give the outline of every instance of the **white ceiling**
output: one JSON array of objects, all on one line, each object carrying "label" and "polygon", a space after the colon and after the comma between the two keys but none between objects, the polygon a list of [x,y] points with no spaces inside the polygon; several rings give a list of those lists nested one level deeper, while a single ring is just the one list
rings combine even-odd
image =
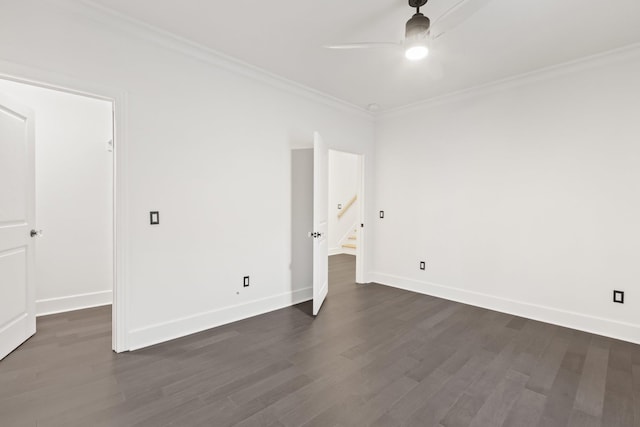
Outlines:
[{"label": "white ceiling", "polygon": [[[463,23],[437,40],[432,47],[432,54],[425,62],[413,63],[405,60],[401,50],[388,49],[378,50],[336,51],[321,48],[326,44],[361,41],[401,41],[405,22],[414,13],[405,0],[275,0],[265,1],[209,0],[91,0],[97,4],[193,41],[307,86],[362,107],[376,102],[385,110],[541,68],[640,42],[640,0],[493,0]],[[459,0],[430,0],[423,12],[433,20]]]}]

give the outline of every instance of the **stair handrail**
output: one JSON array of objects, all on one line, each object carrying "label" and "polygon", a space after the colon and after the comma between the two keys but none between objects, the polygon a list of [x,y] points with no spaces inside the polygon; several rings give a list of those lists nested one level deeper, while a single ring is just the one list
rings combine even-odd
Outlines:
[{"label": "stair handrail", "polygon": [[353,196],[353,197],[346,205],[337,215],[339,219],[347,212],[356,201],[357,199],[357,194]]}]

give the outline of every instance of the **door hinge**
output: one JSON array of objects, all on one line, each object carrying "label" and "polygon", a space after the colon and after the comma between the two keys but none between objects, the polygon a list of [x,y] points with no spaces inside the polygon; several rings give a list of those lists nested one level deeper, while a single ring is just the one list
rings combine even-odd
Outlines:
[{"label": "door hinge", "polygon": [[307,237],[318,238],[322,236],[322,233],[316,232],[309,232]]}]

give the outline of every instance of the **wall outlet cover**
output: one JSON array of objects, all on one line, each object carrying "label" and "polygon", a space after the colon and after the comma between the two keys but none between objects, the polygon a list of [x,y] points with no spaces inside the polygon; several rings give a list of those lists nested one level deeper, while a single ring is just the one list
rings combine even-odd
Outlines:
[{"label": "wall outlet cover", "polygon": [[150,224],[153,225],[159,225],[159,212],[157,211],[151,211],[150,214]]},{"label": "wall outlet cover", "polygon": [[614,290],[613,293],[613,302],[616,303],[624,304],[624,291]]},{"label": "wall outlet cover", "polygon": [[381,219],[384,218],[384,211],[380,211],[379,214],[379,216]]},{"label": "wall outlet cover", "polygon": [[244,276],[243,281],[243,287],[249,287],[250,281],[250,280],[249,276]]},{"label": "wall outlet cover", "polygon": [[426,262],[424,261],[420,261],[420,270],[426,270]]}]

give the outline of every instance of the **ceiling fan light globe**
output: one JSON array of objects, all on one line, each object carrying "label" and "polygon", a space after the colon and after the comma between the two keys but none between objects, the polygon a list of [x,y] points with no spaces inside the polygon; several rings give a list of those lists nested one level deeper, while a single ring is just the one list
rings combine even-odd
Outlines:
[{"label": "ceiling fan light globe", "polygon": [[405,51],[405,56],[408,60],[415,61],[422,60],[428,56],[429,50],[426,45],[414,45],[408,47]]}]

